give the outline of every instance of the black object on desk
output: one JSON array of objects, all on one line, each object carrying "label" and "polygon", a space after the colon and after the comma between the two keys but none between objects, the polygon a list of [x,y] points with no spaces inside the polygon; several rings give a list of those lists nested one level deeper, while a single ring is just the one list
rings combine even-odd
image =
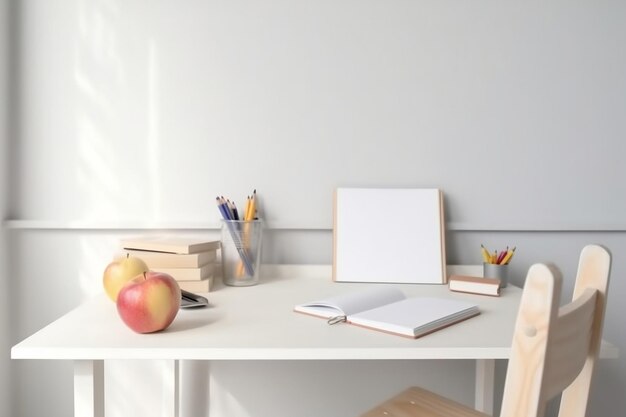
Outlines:
[{"label": "black object on desk", "polygon": [[194,308],[208,306],[208,299],[202,296],[186,291],[181,289],[181,308]]}]

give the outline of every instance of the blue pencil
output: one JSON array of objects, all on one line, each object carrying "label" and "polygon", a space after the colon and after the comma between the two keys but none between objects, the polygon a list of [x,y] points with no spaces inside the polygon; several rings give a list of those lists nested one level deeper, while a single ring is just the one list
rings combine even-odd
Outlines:
[{"label": "blue pencil", "polygon": [[251,261],[248,255],[246,250],[243,248],[239,234],[233,226],[233,224],[228,221],[233,219],[232,215],[223,197],[216,197],[216,202],[221,213],[223,218],[227,221],[227,225],[233,241],[242,260],[245,268],[247,272],[250,276],[254,276],[254,269]]},{"label": "blue pencil", "polygon": [[216,202],[219,210],[222,216],[225,220],[232,220],[230,218],[228,209],[225,207],[225,203],[223,203],[220,197],[216,197]]}]

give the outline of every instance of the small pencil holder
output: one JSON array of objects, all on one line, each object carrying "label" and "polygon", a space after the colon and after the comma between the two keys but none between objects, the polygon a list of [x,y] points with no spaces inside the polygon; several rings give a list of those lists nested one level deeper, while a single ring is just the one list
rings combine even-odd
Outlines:
[{"label": "small pencil holder", "polygon": [[259,283],[260,262],[262,241],[263,224],[261,220],[253,220],[249,221],[237,220],[222,220],[221,235],[221,249],[223,273],[223,283],[230,286],[250,286]]},{"label": "small pencil holder", "polygon": [[507,287],[509,278],[509,265],[503,265],[487,263],[483,263],[483,276],[486,278],[496,278],[500,280],[500,288]]}]

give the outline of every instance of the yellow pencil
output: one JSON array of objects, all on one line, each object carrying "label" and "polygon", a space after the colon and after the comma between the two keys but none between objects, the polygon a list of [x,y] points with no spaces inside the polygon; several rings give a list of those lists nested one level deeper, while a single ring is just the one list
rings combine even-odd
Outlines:
[{"label": "yellow pencil", "polygon": [[490,263],[490,255],[487,249],[481,243],[481,251],[483,259],[485,263]]},{"label": "yellow pencil", "polygon": [[[256,188],[253,192],[252,197],[248,196],[247,198],[246,207],[245,213],[243,219],[245,221],[249,221],[253,220],[256,210]],[[244,250],[248,249],[250,243],[249,228],[249,224],[245,223],[243,228],[243,232],[242,241]],[[245,273],[243,262],[238,265],[237,275],[241,276]]]},{"label": "yellow pencil", "polygon": [[252,196],[250,200],[251,202],[249,212],[248,211],[247,216],[246,220],[253,220],[256,212],[256,189],[255,189]]},{"label": "yellow pencil", "polygon": [[250,206],[250,196],[247,196],[246,199],[245,211],[244,212],[243,220],[247,221],[249,216]]}]

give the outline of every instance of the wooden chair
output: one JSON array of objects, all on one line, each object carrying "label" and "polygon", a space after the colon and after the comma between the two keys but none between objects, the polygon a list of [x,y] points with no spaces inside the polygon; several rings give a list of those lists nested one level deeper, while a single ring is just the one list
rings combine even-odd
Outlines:
[{"label": "wooden chair", "polygon": [[[544,264],[535,264],[528,271],[515,327],[500,417],[543,417],[548,401],[562,392],[559,417],[585,417],[586,409],[594,365],[600,346],[611,260],[608,251],[598,245],[590,245],[583,248],[580,258],[572,302],[559,308],[561,289],[561,277]],[[424,389],[412,387],[366,413],[362,417],[486,417],[482,413]]]}]

